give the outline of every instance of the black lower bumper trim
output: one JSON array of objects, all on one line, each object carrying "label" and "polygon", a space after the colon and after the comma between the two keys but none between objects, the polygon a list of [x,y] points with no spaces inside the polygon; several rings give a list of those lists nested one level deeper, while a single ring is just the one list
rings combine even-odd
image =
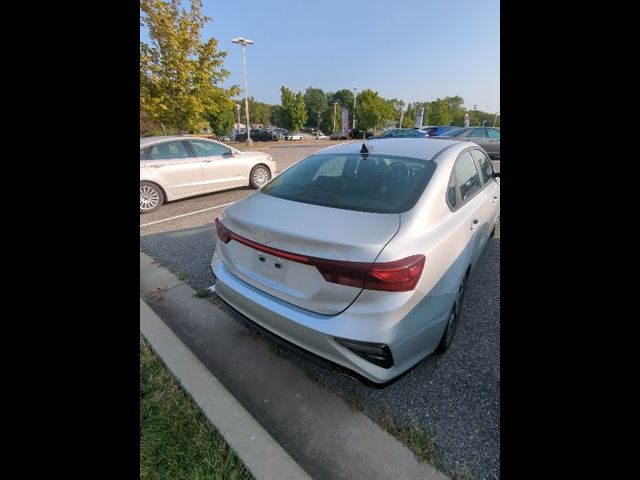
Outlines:
[{"label": "black lower bumper trim", "polygon": [[338,373],[351,379],[359,381],[367,386],[383,387],[395,381],[395,378],[391,381],[382,384],[376,383],[354,371],[304,349],[281,337],[258,324],[237,310],[218,295],[215,296],[222,301],[227,308],[227,312],[240,323],[250,329],[254,330],[285,349],[327,370],[335,371]]}]

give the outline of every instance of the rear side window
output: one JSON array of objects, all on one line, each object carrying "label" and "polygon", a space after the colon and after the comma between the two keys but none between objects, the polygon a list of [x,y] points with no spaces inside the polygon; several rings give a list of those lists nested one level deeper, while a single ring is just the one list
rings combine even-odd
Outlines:
[{"label": "rear side window", "polygon": [[482,128],[475,128],[477,129],[472,129],[469,135],[467,136],[470,138],[483,138],[487,136],[486,129]]},{"label": "rear side window", "polygon": [[140,160],[145,160],[146,158],[148,149],[141,149],[140,152]]},{"label": "rear side window", "polygon": [[167,159],[172,159],[189,158],[190,156],[181,140],[155,145],[151,148],[150,155],[150,159],[154,160]]},{"label": "rear side window", "polygon": [[298,202],[350,210],[380,213],[402,213],[412,208],[420,197],[436,169],[435,162],[395,156],[348,154],[338,154],[324,153],[310,156],[286,170],[261,189],[261,193]]},{"label": "rear side window", "polygon": [[230,152],[228,149],[222,145],[213,142],[193,140],[190,140],[189,142],[195,152],[196,155],[200,157],[216,156],[220,156]]},{"label": "rear side window", "polygon": [[479,150],[475,149],[473,151],[473,155],[479,163],[481,175],[482,175],[484,184],[485,184],[492,180],[494,172],[493,165],[483,152]]},{"label": "rear side window", "polygon": [[477,169],[472,156],[470,152],[467,150],[460,155],[454,167],[454,173],[458,187],[459,188],[462,202],[464,202],[476,194],[481,188],[481,184]]}]

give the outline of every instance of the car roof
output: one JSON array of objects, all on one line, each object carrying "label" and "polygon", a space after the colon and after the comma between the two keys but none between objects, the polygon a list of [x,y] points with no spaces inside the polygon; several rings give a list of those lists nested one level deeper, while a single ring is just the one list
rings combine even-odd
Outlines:
[{"label": "car roof", "polygon": [[186,139],[191,138],[202,140],[206,140],[205,138],[192,135],[175,135],[173,136],[156,136],[140,138],[140,148],[165,141],[176,140],[182,140]]},{"label": "car roof", "polygon": [[472,144],[469,142],[462,142],[458,140],[449,140],[438,138],[390,138],[383,141],[370,140],[349,142],[329,147],[316,153],[322,153],[330,149],[332,153],[359,153],[364,144],[369,152],[369,153],[376,154],[401,156],[426,160],[430,160],[439,153],[448,148],[454,146],[458,146],[461,150]]}]

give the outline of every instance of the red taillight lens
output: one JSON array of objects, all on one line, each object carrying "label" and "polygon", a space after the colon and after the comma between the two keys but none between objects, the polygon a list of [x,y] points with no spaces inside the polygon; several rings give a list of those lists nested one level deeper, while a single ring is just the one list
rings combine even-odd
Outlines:
[{"label": "red taillight lens", "polygon": [[215,222],[216,230],[218,238],[224,243],[228,243],[231,239],[231,231],[224,226],[221,222],[220,217],[216,217]]},{"label": "red taillight lens", "polygon": [[299,263],[315,266],[326,281],[342,285],[372,290],[401,292],[415,289],[423,270],[426,258],[423,254],[410,256],[400,260],[381,263],[353,262],[324,259],[306,256],[284,251],[263,245],[247,239],[231,231],[223,225],[218,217],[215,221],[217,235],[220,240],[226,244],[233,239],[251,248]]},{"label": "red taillight lens", "polygon": [[312,260],[326,281],[339,284],[372,290],[387,291],[409,291],[415,289],[423,270],[426,258],[424,255],[414,255],[403,259],[391,262],[368,264],[370,263],[348,262],[317,259]]},{"label": "red taillight lens", "polygon": [[415,289],[423,271],[426,258],[424,255],[414,255],[401,260],[373,265],[369,274],[370,276],[365,287],[368,289],[390,291],[407,291]]}]

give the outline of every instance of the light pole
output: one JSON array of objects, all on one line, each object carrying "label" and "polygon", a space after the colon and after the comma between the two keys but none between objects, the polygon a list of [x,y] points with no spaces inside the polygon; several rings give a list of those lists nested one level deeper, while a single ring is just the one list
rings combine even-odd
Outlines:
[{"label": "light pole", "polygon": [[356,104],[356,100],[357,96],[358,88],[353,88],[354,94],[354,102],[353,121],[353,127],[352,127],[355,131],[356,125],[356,119],[355,114]]},{"label": "light pole", "polygon": [[493,127],[495,127],[497,119],[497,118],[499,114],[497,111],[494,118]]},{"label": "light pole", "polygon": [[316,136],[319,135],[320,128],[320,124],[321,112],[319,111],[317,111],[317,127]]},{"label": "light pole", "polygon": [[331,133],[335,134],[336,132],[336,108],[338,104],[338,102],[335,102],[333,103],[334,107],[333,124],[333,132]]},{"label": "light pole", "polygon": [[246,145],[249,146],[253,145],[253,142],[250,137],[250,123],[249,119],[248,96],[248,86],[246,64],[245,47],[254,43],[252,40],[246,39],[242,37],[232,39],[232,43],[240,44],[242,47],[243,60],[245,83],[245,110],[247,126],[247,134]]},{"label": "light pole", "polygon": [[239,133],[239,126],[241,122],[240,117],[240,106],[239,104],[235,104],[236,110],[237,110],[238,122],[238,127],[237,129]]}]

